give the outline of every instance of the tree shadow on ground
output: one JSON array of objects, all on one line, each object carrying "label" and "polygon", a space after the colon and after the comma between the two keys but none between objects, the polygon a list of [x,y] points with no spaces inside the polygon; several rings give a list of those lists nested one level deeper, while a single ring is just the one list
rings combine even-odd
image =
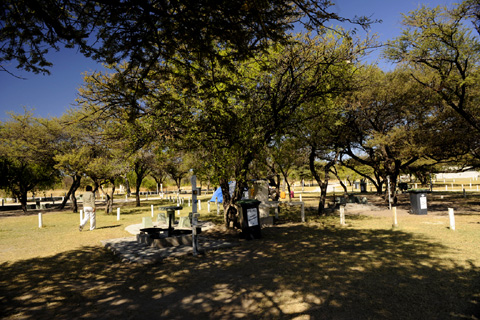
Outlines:
[{"label": "tree shadow on ground", "polygon": [[98,247],[87,247],[46,258],[38,258],[0,265],[0,308],[5,318],[44,319],[61,319],[84,318],[107,319],[117,318],[128,319],[232,319],[243,318],[268,319],[289,319],[304,314],[313,319],[455,319],[480,317],[480,267],[472,264],[462,265],[440,258],[439,254],[450,249],[416,235],[390,230],[354,230],[342,228],[288,224],[262,230],[263,239],[242,242],[241,246],[232,249],[213,252],[197,257],[172,258],[158,264],[146,266],[122,263],[108,251]]}]

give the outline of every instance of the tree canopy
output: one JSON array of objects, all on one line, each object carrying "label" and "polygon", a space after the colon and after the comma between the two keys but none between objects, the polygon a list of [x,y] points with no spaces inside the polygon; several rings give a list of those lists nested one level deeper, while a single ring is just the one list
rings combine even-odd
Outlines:
[{"label": "tree canopy", "polygon": [[[49,50],[59,50],[61,46],[70,47],[78,47],[83,54],[96,60],[110,64],[127,60],[131,66],[139,66],[148,71],[157,61],[200,61],[204,58],[214,56],[221,57],[224,63],[253,56],[257,52],[268,48],[271,42],[282,42],[289,38],[289,32],[297,25],[303,25],[308,29],[320,27],[328,20],[335,19],[342,21],[348,20],[328,10],[332,3],[327,0],[297,0],[291,1],[279,0],[257,1],[233,0],[191,0],[173,1],[151,0],[7,0],[0,3],[0,68],[7,70],[6,62],[12,61],[17,63],[16,67],[27,71],[47,73],[52,64],[47,57]],[[366,26],[369,19],[353,17],[350,21]],[[217,47],[225,48],[230,54],[226,56],[218,56]]]}]

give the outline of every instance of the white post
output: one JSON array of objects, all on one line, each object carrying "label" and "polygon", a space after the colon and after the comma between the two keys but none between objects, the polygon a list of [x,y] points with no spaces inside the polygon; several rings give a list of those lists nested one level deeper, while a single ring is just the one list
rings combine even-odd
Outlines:
[{"label": "white post", "polygon": [[43,226],[42,214],[40,211],[38,214],[39,226],[39,228],[42,228]]},{"label": "white post", "polygon": [[151,216],[153,219],[154,215],[154,205],[151,205]]},{"label": "white post", "polygon": [[121,220],[120,219],[120,208],[117,208],[117,221]]},{"label": "white post", "polygon": [[451,183],[451,186],[453,192],[453,183]]},{"label": "white post", "polygon": [[190,201],[192,199],[188,198],[188,206],[190,207],[191,206]]},{"label": "white post", "polygon": [[388,190],[387,188],[388,196],[389,208],[391,211],[391,201],[390,186],[390,176],[387,176],[387,186]]},{"label": "white post", "polygon": [[305,221],[305,214],[304,205],[305,204],[301,203],[301,217],[303,224]]},{"label": "white post", "polygon": [[417,189],[417,183],[415,183],[415,189]]},{"label": "white post", "polygon": [[398,226],[397,217],[397,212],[396,207],[394,207],[392,208],[393,214],[393,226],[394,228]]},{"label": "white post", "polygon": [[198,210],[201,211],[202,210],[201,207],[201,200],[198,200]]},{"label": "white post", "polygon": [[445,191],[448,191],[448,187],[449,186],[445,185]]},{"label": "white post", "polygon": [[219,203],[220,202],[216,201],[217,213],[217,215],[220,215],[220,208]]},{"label": "white post", "polygon": [[208,201],[207,204],[207,212],[210,213],[210,201]]},{"label": "white post", "polygon": [[450,223],[450,228],[451,230],[455,230],[455,226],[454,209],[452,208],[448,208],[449,217]]},{"label": "white post", "polygon": [[302,202],[302,194],[299,195],[300,202]]},{"label": "white post", "polygon": [[341,205],[340,208],[340,223],[343,227],[345,224],[345,217],[344,206]]}]

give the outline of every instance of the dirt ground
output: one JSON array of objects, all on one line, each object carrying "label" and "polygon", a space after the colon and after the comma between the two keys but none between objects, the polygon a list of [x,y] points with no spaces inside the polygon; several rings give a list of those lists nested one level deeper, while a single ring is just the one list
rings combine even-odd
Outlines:
[{"label": "dirt ground", "polygon": [[[405,232],[388,230],[357,230],[312,224],[285,223],[262,231],[262,239],[257,241],[242,241],[240,246],[208,253],[199,257],[187,256],[180,259],[172,258],[162,263],[146,266],[119,262],[109,251],[97,246],[85,247],[48,257],[1,264],[0,283],[0,309],[3,313],[2,319],[165,319],[458,319],[480,319],[480,270],[478,265],[465,266],[453,264],[438,255],[445,250],[445,246]],[[476,214],[480,212],[479,197],[464,197],[459,195],[428,194],[429,215],[447,215],[450,206],[460,214]],[[382,216],[390,216],[391,212],[381,197],[367,193],[368,204],[347,206],[346,213]],[[237,239],[237,233],[219,226],[208,233],[212,237]],[[398,215],[409,215],[409,194],[400,194],[397,209]],[[0,213],[0,216],[24,215],[22,211]],[[34,209],[27,214],[37,214]]]}]

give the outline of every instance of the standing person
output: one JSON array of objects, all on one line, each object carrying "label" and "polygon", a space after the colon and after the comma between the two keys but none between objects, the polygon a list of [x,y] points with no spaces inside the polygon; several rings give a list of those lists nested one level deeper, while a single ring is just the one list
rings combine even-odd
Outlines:
[{"label": "standing person", "polygon": [[83,218],[79,227],[79,231],[82,231],[85,225],[90,218],[90,230],[94,230],[96,226],[95,205],[95,196],[93,192],[92,191],[92,187],[90,186],[86,186],[86,191],[83,195],[83,202],[84,218]]}]

